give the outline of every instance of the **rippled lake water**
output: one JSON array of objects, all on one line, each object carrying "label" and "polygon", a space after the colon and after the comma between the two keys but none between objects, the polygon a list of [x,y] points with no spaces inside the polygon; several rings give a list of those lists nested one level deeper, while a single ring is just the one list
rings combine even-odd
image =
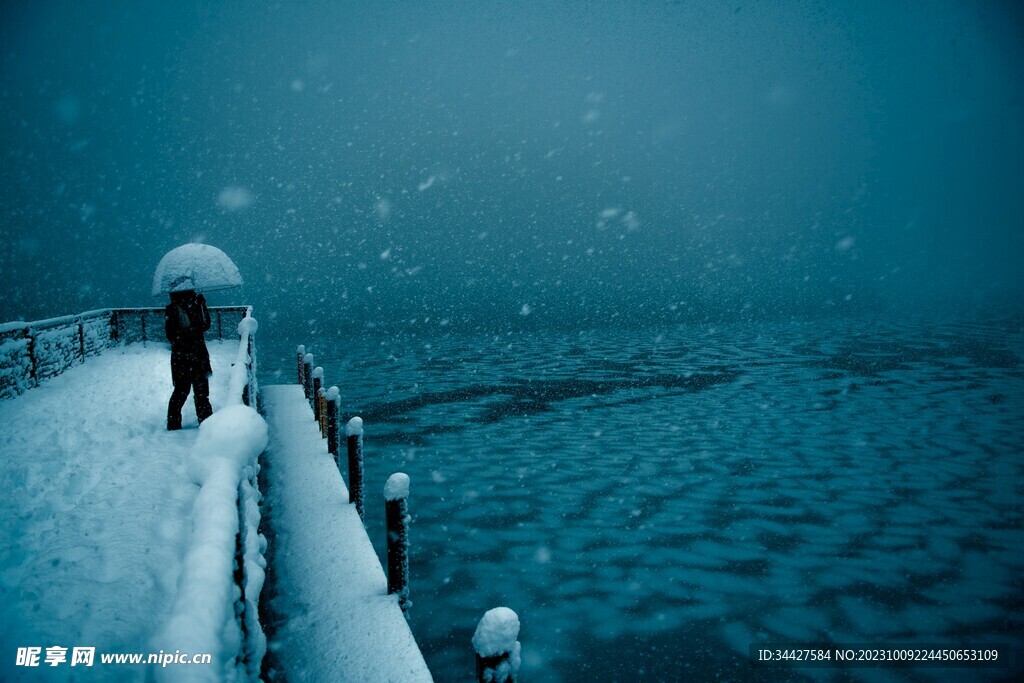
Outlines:
[{"label": "rippled lake water", "polygon": [[[345,415],[360,414],[366,421],[367,527],[379,551],[384,548],[381,488],[389,473],[402,470],[412,476],[412,627],[437,680],[469,680],[473,672],[471,634],[486,609],[505,604],[521,615],[524,681],[746,678],[749,642],[782,641],[1022,643],[1024,554],[1024,335],[1019,321],[929,323],[857,321],[489,335],[376,335],[304,341],[325,368],[327,383],[341,386]],[[290,342],[269,344],[261,373],[263,383],[294,380]],[[913,674],[928,681],[955,672],[934,670]],[[888,681],[888,673],[859,670],[856,675]],[[805,669],[786,676],[828,675]]]}]

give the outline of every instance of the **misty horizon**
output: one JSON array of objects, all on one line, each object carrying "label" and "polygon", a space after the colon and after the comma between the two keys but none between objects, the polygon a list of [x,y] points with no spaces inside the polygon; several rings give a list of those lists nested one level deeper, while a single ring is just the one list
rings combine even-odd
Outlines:
[{"label": "misty horizon", "polygon": [[458,325],[599,326],[604,324],[984,310],[1020,311],[1024,246],[1024,138],[1021,121],[1021,12],[1013,3],[785,3],[483,6],[451,2],[429,10],[401,2],[371,8],[327,3],[267,7],[230,2],[128,6],[76,3],[4,7],[3,62],[2,319],[35,319],[101,307],[163,305],[148,294],[153,270],[165,251],[195,240],[220,247],[236,261],[247,283],[241,291],[215,294],[210,303],[253,303],[272,331],[389,324],[412,320]]}]

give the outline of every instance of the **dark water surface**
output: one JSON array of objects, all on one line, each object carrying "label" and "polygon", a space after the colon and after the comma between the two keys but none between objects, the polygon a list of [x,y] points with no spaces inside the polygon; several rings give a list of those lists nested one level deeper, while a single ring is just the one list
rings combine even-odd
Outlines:
[{"label": "dark water surface", "polygon": [[[762,641],[1011,643],[1020,649],[1024,610],[1024,338],[1019,321],[926,323],[855,321],[498,335],[367,335],[305,341],[330,383],[341,386],[345,416],[360,414],[366,421],[367,527],[379,552],[384,548],[381,489],[389,473],[402,470],[412,476],[412,627],[437,680],[470,680],[473,671],[471,635],[482,612],[501,604],[521,615],[525,681],[748,678],[747,644]],[[293,341],[263,340],[260,378],[265,383],[294,381]],[[982,672],[940,670],[854,673],[874,680],[939,679]],[[782,675],[829,678],[823,670]]]}]

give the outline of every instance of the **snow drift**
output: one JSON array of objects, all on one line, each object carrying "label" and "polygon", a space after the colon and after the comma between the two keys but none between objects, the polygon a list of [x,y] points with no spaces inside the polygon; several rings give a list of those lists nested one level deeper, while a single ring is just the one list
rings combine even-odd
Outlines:
[{"label": "snow drift", "polygon": [[[169,619],[152,640],[154,650],[210,653],[213,657],[213,667],[181,667],[160,669],[161,680],[219,681],[244,680],[249,676],[240,660],[245,648],[252,648],[251,657],[257,671],[266,646],[255,615],[256,600],[263,582],[265,562],[260,552],[264,545],[251,522],[254,514],[257,524],[259,492],[252,486],[257,472],[257,460],[267,444],[267,425],[254,409],[243,405],[233,405],[220,410],[202,424],[188,462],[190,476],[201,487],[192,511],[193,538],[186,556],[178,593]],[[237,538],[240,530],[239,499],[244,516],[243,544],[247,549],[243,557],[246,580],[245,630],[251,634],[254,626],[257,632],[254,643],[243,643],[243,631],[236,617],[235,605],[242,595],[233,580]]]}]

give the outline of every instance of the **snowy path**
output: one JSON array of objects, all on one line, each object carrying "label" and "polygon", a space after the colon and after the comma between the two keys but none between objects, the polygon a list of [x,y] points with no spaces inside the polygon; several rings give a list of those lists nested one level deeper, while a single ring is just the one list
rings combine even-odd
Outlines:
[{"label": "snowy path", "polygon": [[276,595],[272,599],[273,610],[287,617],[270,647],[282,662],[288,681],[428,681],[433,680],[394,597],[386,595],[386,577],[354,508],[348,504],[348,491],[319,431],[300,386],[263,386],[263,398],[270,430],[270,441],[264,461],[275,546]]},{"label": "snowy path", "polygon": [[[148,640],[169,614],[191,534],[192,507],[198,488],[186,473],[186,457],[198,434],[191,398],[184,411],[186,430],[166,432],[166,402],[171,390],[168,345],[150,343],[109,350],[15,399],[0,402],[0,516],[4,521],[0,530],[0,680],[30,673],[37,678],[44,669],[11,671],[17,647],[72,647],[95,646],[97,661],[101,652],[149,652]],[[224,405],[231,365],[239,343],[210,341],[212,363],[211,398],[215,411]],[[139,679],[147,674],[147,667],[102,668],[105,679]],[[67,680],[67,664],[51,670]]]}]

